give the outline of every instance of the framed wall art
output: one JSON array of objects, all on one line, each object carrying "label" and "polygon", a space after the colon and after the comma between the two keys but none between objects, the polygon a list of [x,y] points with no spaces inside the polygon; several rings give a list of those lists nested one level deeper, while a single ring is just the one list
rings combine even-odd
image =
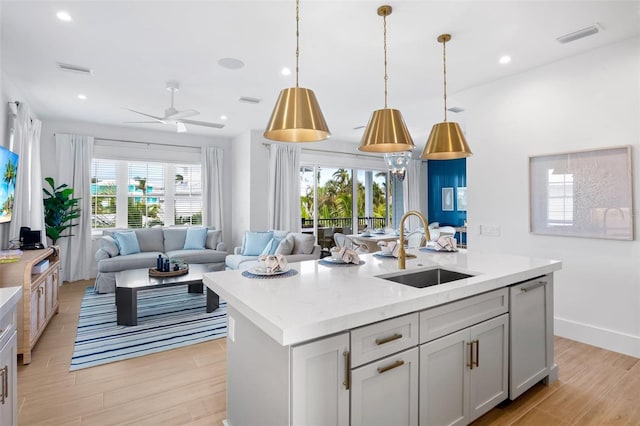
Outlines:
[{"label": "framed wall art", "polygon": [[453,187],[443,187],[442,190],[442,211],[453,211],[454,209],[454,200]]},{"label": "framed wall art", "polygon": [[467,188],[465,187],[458,187],[457,190],[457,211],[466,211],[467,209],[467,200],[466,196]]},{"label": "framed wall art", "polygon": [[530,232],[537,234],[627,240],[634,240],[631,146],[609,148],[529,157],[530,205]]}]

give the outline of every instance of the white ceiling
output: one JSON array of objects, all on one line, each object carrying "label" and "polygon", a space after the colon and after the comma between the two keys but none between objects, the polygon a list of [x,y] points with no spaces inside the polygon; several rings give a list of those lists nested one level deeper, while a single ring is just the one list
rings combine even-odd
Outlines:
[{"label": "white ceiling", "polygon": [[[142,118],[121,108],[126,107],[161,116],[171,102],[165,87],[167,80],[179,80],[182,89],[176,94],[176,109],[198,109],[201,114],[191,119],[220,122],[220,115],[229,116],[224,129],[188,126],[191,133],[232,137],[250,129],[264,129],[280,89],[295,86],[295,75],[281,76],[281,67],[295,68],[295,1],[11,1],[1,0],[2,69],[37,114],[44,119],[66,119],[121,126],[144,127],[175,132],[175,126],[122,124]],[[389,1],[394,13],[387,18],[388,40],[389,107],[400,109],[417,145],[422,145],[434,123],[442,120],[442,46],[435,38],[446,31],[454,36],[447,47],[448,106],[466,107],[456,103],[455,93],[640,34],[640,1],[504,1]],[[353,128],[366,125],[372,110],[383,108],[383,21],[375,11],[384,2],[302,0],[300,26],[300,86],[314,89],[334,139],[358,143],[363,131]],[[568,44],[559,44],[555,38],[599,22],[603,32]],[[56,61],[92,68],[93,76],[59,71]],[[218,65],[219,58],[238,58],[246,64],[241,70],[228,70]],[[72,23],[57,20],[56,11],[64,9],[72,15]],[[237,101],[242,95],[262,99],[258,106]],[[514,58],[509,65],[498,65],[498,58],[505,53]],[[86,101],[77,100],[77,93],[87,94]],[[456,121],[456,114],[449,113],[449,121]]]}]

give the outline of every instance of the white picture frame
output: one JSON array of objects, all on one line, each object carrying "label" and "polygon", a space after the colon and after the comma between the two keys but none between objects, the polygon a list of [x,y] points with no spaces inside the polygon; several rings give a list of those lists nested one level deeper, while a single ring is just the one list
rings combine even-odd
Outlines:
[{"label": "white picture frame", "polygon": [[621,240],[634,240],[631,146],[616,147],[529,157],[530,211],[530,232],[535,234]]},{"label": "white picture frame", "polygon": [[457,190],[457,211],[467,211],[467,197],[466,195],[467,191],[467,187],[458,187]]},{"label": "white picture frame", "polygon": [[442,211],[453,211],[454,209],[454,198],[453,187],[443,187],[442,190]]}]

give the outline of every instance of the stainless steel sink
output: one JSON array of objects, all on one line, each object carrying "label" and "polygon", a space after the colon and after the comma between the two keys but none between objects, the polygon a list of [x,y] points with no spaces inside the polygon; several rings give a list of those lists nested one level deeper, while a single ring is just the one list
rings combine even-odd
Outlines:
[{"label": "stainless steel sink", "polygon": [[411,272],[398,274],[397,273],[378,276],[378,277],[398,283],[418,288],[423,288],[446,283],[474,276],[467,274],[440,268],[434,268],[436,269],[423,270],[415,272]]}]

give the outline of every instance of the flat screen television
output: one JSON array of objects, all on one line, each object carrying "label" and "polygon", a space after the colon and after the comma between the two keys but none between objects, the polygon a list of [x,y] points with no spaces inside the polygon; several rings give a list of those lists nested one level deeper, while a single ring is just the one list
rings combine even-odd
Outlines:
[{"label": "flat screen television", "polygon": [[15,153],[1,146],[0,147],[0,223],[10,222],[12,218],[16,180],[17,179],[18,163],[18,155]]}]

